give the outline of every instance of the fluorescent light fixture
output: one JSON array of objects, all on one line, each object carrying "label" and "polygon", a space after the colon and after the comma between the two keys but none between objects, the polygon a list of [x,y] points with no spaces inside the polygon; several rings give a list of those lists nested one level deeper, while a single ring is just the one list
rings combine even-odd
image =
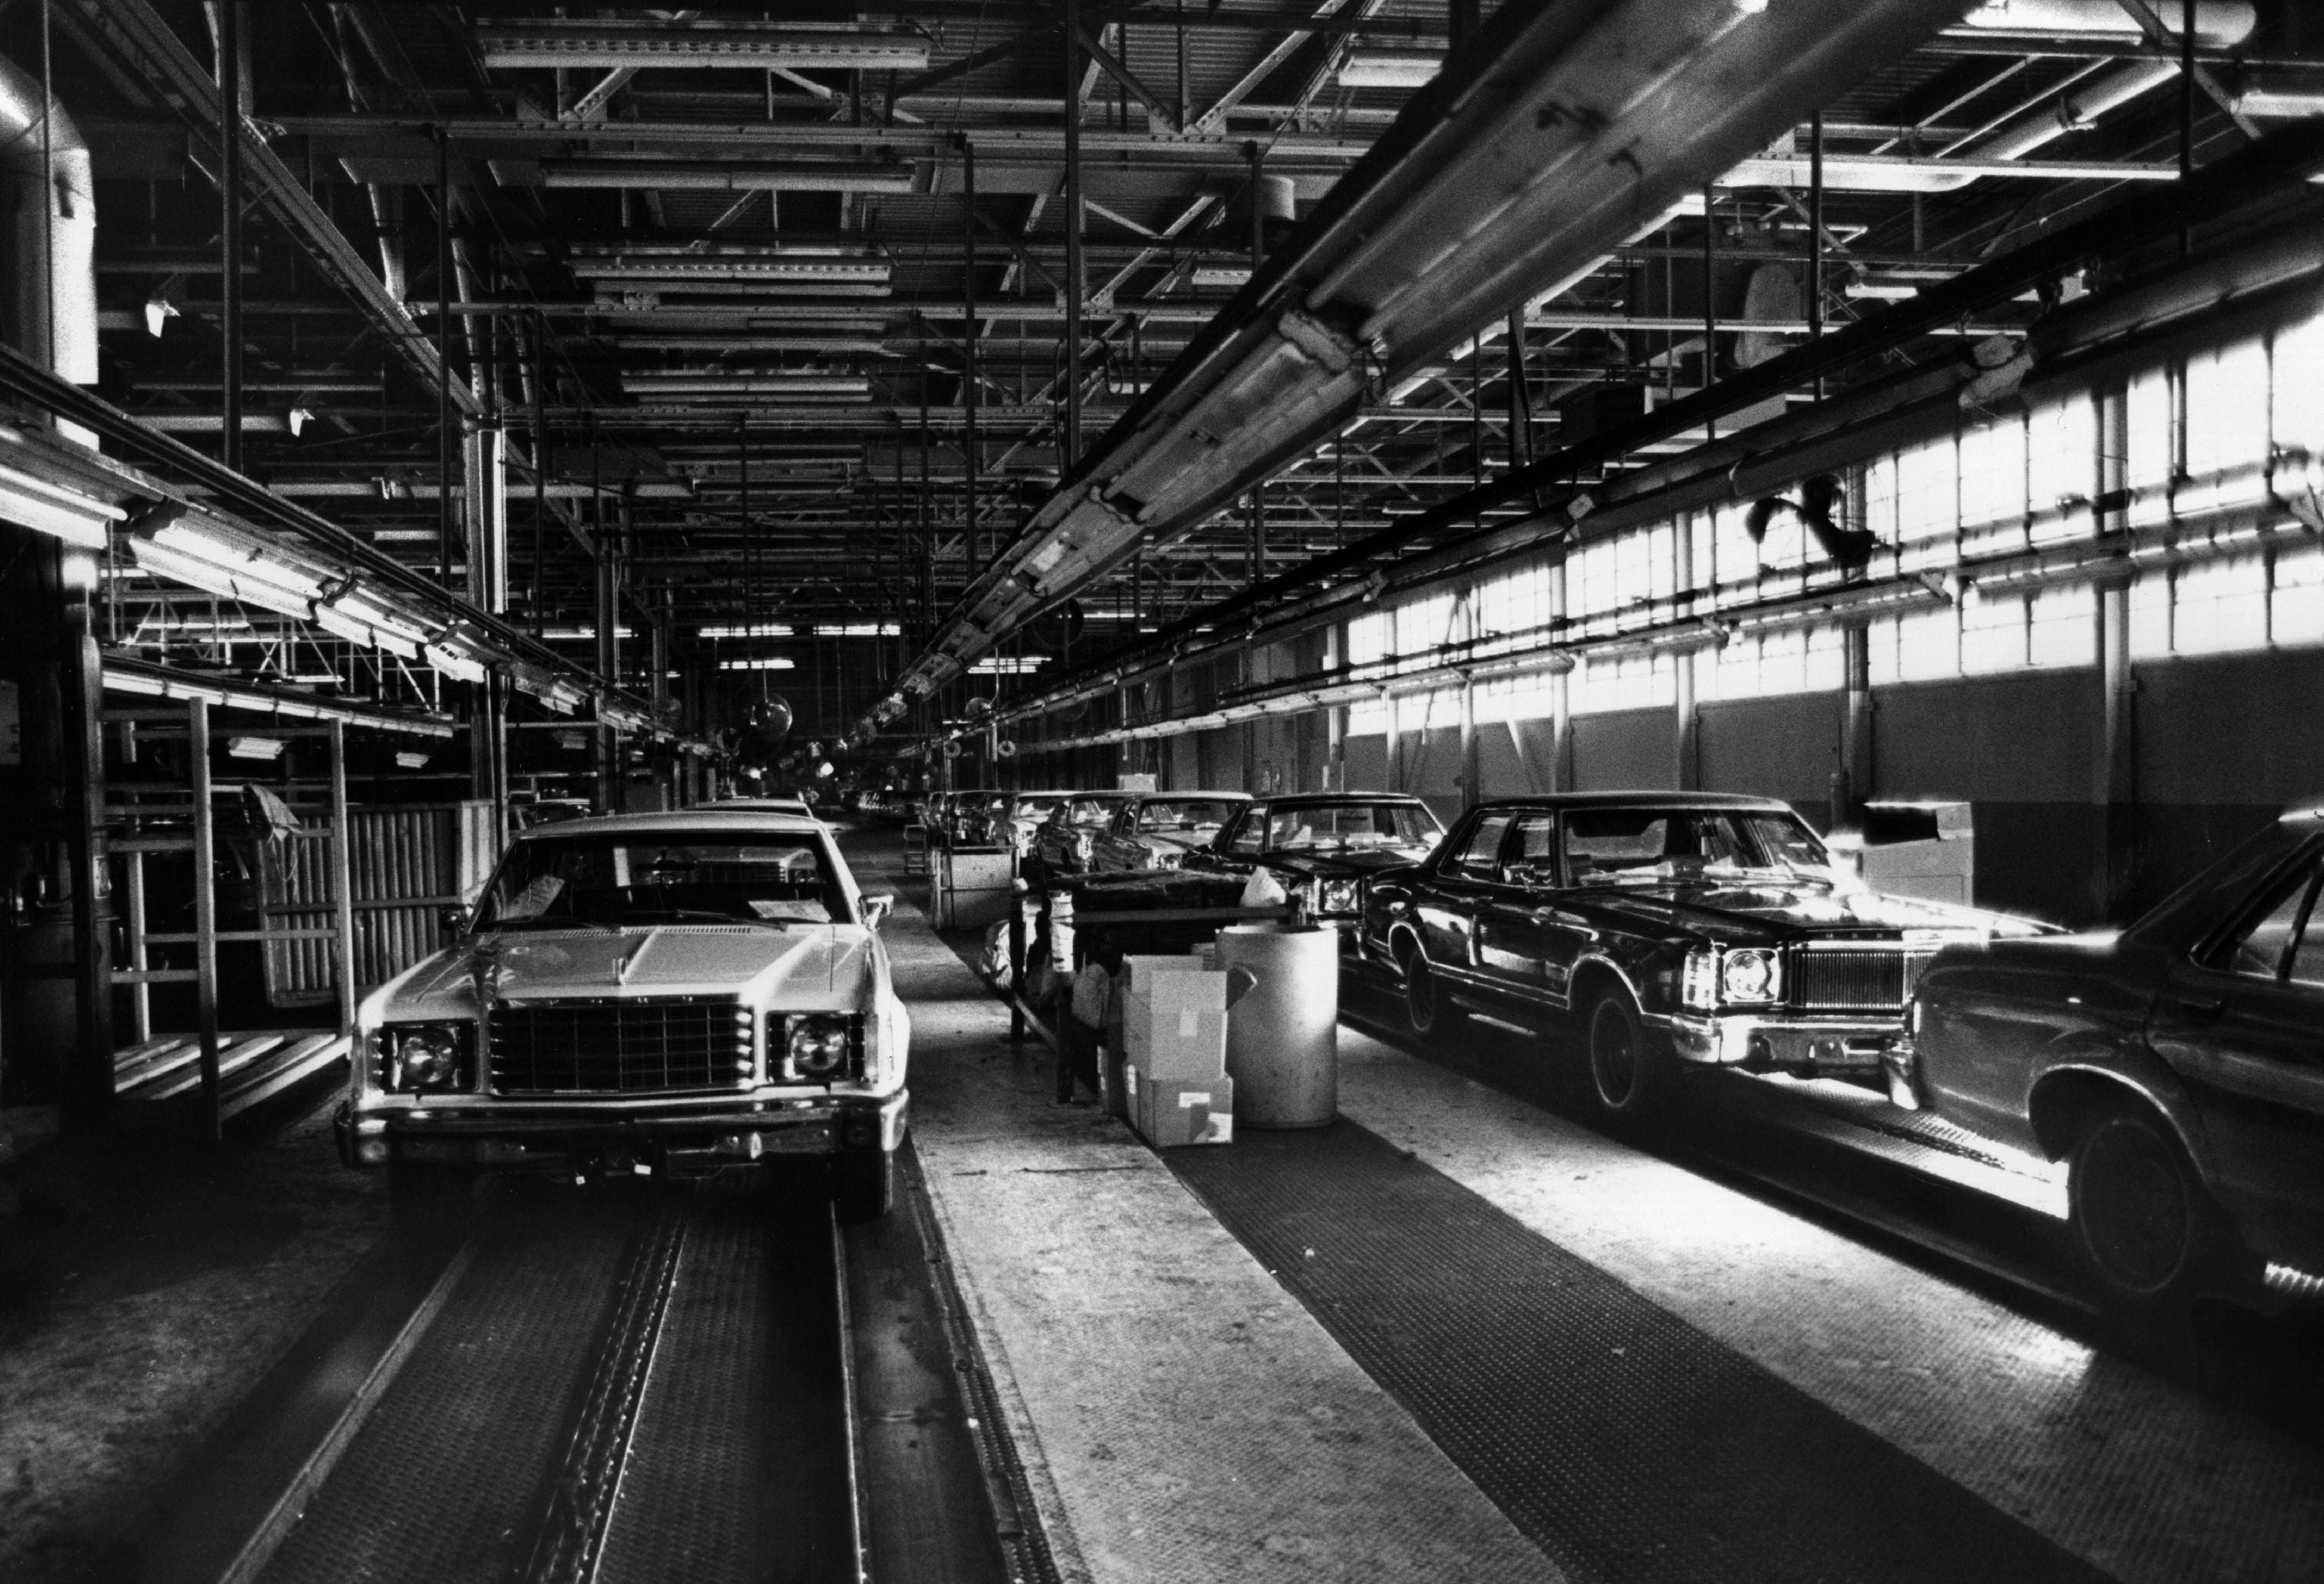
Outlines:
[{"label": "fluorescent light fixture", "polygon": [[15,468],[0,463],[0,518],[53,536],[83,549],[100,550],[106,546],[110,523],[126,519],[128,513],[116,505]]},{"label": "fluorescent light fixture", "polygon": [[720,669],[725,671],[785,671],[796,669],[796,662],[790,657],[772,656],[724,660],[720,662]]},{"label": "fluorescent light fixture", "polygon": [[911,164],[891,162],[796,161],[788,162],[601,158],[544,159],[540,164],[542,186],[551,189],[633,189],[671,190],[751,191],[764,190],[908,193],[913,190],[916,171]]},{"label": "fluorescent light fixture", "polygon": [[2283,87],[2280,88],[2253,88],[2237,96],[2235,101],[2236,107],[2241,114],[2256,118],[2303,118],[2324,114],[2324,90]]},{"label": "fluorescent light fixture", "polygon": [[429,763],[432,755],[429,753],[417,751],[399,751],[394,755],[394,762],[399,769],[416,770],[423,768]]},{"label": "fluorescent light fixture", "polygon": [[761,25],[723,21],[715,23],[621,23],[609,22],[504,23],[477,30],[487,69],[591,68],[604,69],[654,68],[787,69],[858,69],[919,72],[927,69],[931,55],[925,37],[899,32],[797,24]]},{"label": "fluorescent light fixture", "polygon": [[[546,640],[579,641],[594,641],[597,633],[593,626],[551,626],[544,629],[542,635]],[[633,629],[626,625],[617,625],[615,630],[618,637],[626,638],[633,635]]]},{"label": "fluorescent light fixture", "polygon": [[787,624],[758,623],[741,625],[706,625],[698,630],[699,636],[707,639],[728,639],[766,637],[790,637],[795,630]]},{"label": "fluorescent light fixture", "polygon": [[454,681],[466,683],[482,682],[488,674],[488,665],[449,642],[427,643],[421,646],[421,656],[433,669]]},{"label": "fluorescent light fixture", "polygon": [[745,251],[738,249],[705,254],[636,250],[599,257],[576,258],[568,264],[573,276],[583,281],[653,283],[682,287],[696,282],[760,283],[787,286],[833,283],[888,284],[892,271],[889,260],[856,254],[825,253],[801,254],[772,248]]},{"label": "fluorescent light fixture", "polygon": [[1023,655],[1019,656],[987,656],[977,661],[968,668],[968,674],[983,675],[1011,675],[1028,674],[1034,672],[1050,657],[1044,655]]},{"label": "fluorescent light fixture", "polygon": [[559,747],[570,751],[576,751],[588,746],[588,736],[581,731],[561,731],[554,734],[554,740]]},{"label": "fluorescent light fixture", "polygon": [[896,623],[866,623],[816,625],[813,630],[815,636],[897,636],[901,630]]},{"label": "fluorescent light fixture", "polygon": [[625,392],[640,395],[696,395],[715,396],[765,395],[792,398],[862,400],[870,396],[870,380],[862,376],[805,375],[762,375],[701,373],[676,374],[622,374],[622,382]]},{"label": "fluorescent light fixture", "polygon": [[1379,49],[1356,49],[1350,51],[1336,74],[1341,87],[1411,89],[1426,86],[1441,70],[1445,56],[1435,51]]},{"label": "fluorescent light fixture", "polygon": [[228,738],[227,750],[231,757],[271,762],[280,759],[286,746],[281,738],[240,736]]},{"label": "fluorescent light fixture", "polygon": [[1192,273],[1192,283],[1198,288],[1240,288],[1247,284],[1252,276],[1249,266],[1198,266]]}]

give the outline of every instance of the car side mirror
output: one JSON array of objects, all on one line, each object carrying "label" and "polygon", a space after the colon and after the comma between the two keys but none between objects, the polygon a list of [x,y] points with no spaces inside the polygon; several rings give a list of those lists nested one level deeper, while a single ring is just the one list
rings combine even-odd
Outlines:
[{"label": "car side mirror", "polygon": [[875,931],[880,929],[895,906],[895,897],[888,893],[862,897],[861,903],[867,927]]},{"label": "car side mirror", "polygon": [[447,936],[456,937],[466,933],[469,915],[467,908],[455,905],[442,908],[438,915],[441,932]]}]

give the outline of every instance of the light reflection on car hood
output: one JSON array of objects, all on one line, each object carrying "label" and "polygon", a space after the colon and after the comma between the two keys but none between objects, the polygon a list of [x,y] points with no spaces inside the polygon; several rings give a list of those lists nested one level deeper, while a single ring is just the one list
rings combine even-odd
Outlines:
[{"label": "light reflection on car hood", "polygon": [[783,929],[704,924],[643,926],[615,932],[595,930],[511,931],[481,938],[425,960],[388,990],[383,1015],[391,1020],[473,1015],[478,980],[489,977],[492,996],[506,1001],[730,994],[760,1005],[802,1010],[860,1007],[866,1005],[871,933],[860,925],[793,923]]}]

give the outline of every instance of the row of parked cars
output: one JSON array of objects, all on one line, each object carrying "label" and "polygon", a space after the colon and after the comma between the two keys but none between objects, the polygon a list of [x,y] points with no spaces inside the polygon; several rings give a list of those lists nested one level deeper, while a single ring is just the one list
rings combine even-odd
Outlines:
[{"label": "row of parked cars", "polygon": [[1575,793],[1499,801],[1469,809],[1448,831],[1419,798],[1385,793],[1083,792],[949,793],[953,838],[1015,846],[1035,875],[1102,870],[1271,870],[1315,918],[1339,928],[1349,971],[1397,992],[1415,1035],[1439,1042],[1473,1013],[1568,1032],[1601,1116],[1617,1127],[1646,1125],[1673,1098],[1684,1074],[1721,1068],[1843,1079],[1883,1089],[1893,1102],[2069,1165],[2070,1230],[2105,1297],[2127,1310],[2168,1310],[2201,1292],[2323,1294],[2324,1155],[2324,933],[2310,933],[2324,875],[2324,803],[2296,807],[2125,931],[2075,935],[2015,916],[1873,892],[1786,803],[1712,793]]}]

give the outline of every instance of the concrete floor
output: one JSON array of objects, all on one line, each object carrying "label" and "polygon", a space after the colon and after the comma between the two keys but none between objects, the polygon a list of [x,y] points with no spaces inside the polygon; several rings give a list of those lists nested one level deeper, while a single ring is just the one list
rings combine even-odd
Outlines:
[{"label": "concrete floor", "polygon": [[78,1579],[105,1554],[160,1485],[185,1462],[305,1327],[334,1286],[388,1226],[383,1185],[375,1175],[347,1172],[337,1164],[323,1113],[312,1113],[264,1146],[210,1153],[133,1134],[61,1138],[0,1167],[0,1181],[16,1202],[0,1241],[0,1578],[19,1584]]}]

